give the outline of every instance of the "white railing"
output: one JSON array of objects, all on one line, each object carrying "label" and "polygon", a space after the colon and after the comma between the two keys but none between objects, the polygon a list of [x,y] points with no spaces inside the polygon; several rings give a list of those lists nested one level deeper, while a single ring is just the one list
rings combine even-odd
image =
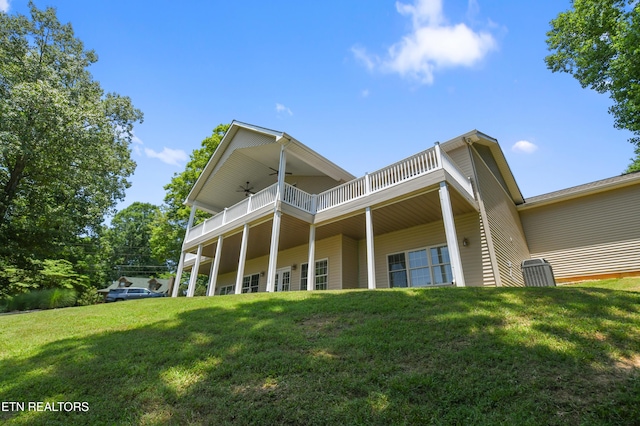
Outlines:
[{"label": "white railing", "polygon": [[274,184],[266,188],[251,196],[251,211],[254,211],[274,202],[276,200],[277,192],[277,184]]},{"label": "white railing", "polygon": [[415,155],[365,176],[326,191],[318,195],[317,208],[318,212],[381,190],[392,186],[440,168],[441,166],[436,148],[432,148]]},{"label": "white railing", "polygon": [[[469,181],[455,165],[448,155],[441,151],[437,144],[435,147],[422,152],[379,170],[372,173],[345,183],[316,195],[312,195],[293,186],[285,183],[283,193],[280,198],[283,202],[312,214],[346,203],[442,168],[463,188],[473,197],[473,188]],[[186,240],[192,240],[259,209],[275,202],[278,195],[278,184],[274,184],[228,208],[189,230]]]},{"label": "white railing", "polygon": [[201,236],[218,228],[226,224],[238,219],[275,201],[277,193],[277,183],[266,188],[217,214],[198,225],[191,228],[188,232],[186,239],[188,241]]},{"label": "white railing", "polygon": [[377,191],[407,180],[411,178],[431,171],[439,168],[438,157],[435,148],[431,148],[401,161],[386,167],[369,175],[371,183],[371,191]]},{"label": "white railing", "polygon": [[325,210],[329,208],[355,199],[363,196],[367,193],[366,184],[366,177],[363,177],[347,182],[339,186],[330,189],[317,195],[317,211]]},{"label": "white railing", "polygon": [[313,200],[314,196],[291,185],[285,183],[283,198],[283,202],[284,202],[300,209],[313,214],[314,212]]}]

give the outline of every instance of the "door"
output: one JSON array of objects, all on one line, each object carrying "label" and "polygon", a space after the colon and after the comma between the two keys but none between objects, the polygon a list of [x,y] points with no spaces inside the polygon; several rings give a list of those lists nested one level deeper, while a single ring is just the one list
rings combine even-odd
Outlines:
[{"label": "door", "polygon": [[291,269],[292,268],[288,267],[287,268],[283,268],[276,270],[276,274],[275,281],[274,291],[278,292],[279,291],[290,291]]}]

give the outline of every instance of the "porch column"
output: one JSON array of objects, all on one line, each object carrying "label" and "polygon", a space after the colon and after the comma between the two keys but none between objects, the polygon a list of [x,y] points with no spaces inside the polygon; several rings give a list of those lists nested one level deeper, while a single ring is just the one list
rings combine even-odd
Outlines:
[{"label": "porch column", "polygon": [[[172,290],[172,297],[178,297],[178,288],[180,284],[181,278],[183,271],[185,254],[182,250],[174,282],[174,286]],[[195,202],[192,206],[185,233],[185,237],[184,240],[186,240],[188,236],[190,229],[192,226],[194,221],[196,210],[196,206]]]},{"label": "porch column", "polygon": [[190,277],[189,284],[187,292],[187,297],[193,297],[195,290],[197,278],[200,265],[202,253],[202,244],[198,245],[197,253],[194,266],[191,272]]},{"label": "porch column", "polygon": [[461,287],[465,286],[462,264],[453,214],[448,186],[446,182],[441,182],[439,192],[447,245],[452,268],[453,280],[456,286]]},{"label": "porch column", "polygon": [[275,287],[275,279],[278,253],[281,218],[282,213],[279,209],[274,212],[270,249],[267,279],[267,292],[273,292]]},{"label": "porch column", "polygon": [[243,230],[239,259],[235,290],[235,294],[241,294],[242,290],[242,286],[246,256],[248,242],[249,230],[249,225],[245,223]]},{"label": "porch column", "polygon": [[368,289],[372,290],[376,288],[375,271],[374,243],[374,238],[372,218],[371,208],[367,207],[365,211],[366,227],[367,262],[368,284]]},{"label": "porch column", "polygon": [[307,290],[315,290],[315,233],[316,229],[315,224],[310,224],[309,243],[308,269],[307,278]]},{"label": "porch column", "polygon": [[280,210],[280,205],[284,195],[286,171],[286,156],[285,145],[281,145],[278,171],[277,175],[278,181],[277,191],[272,229],[270,249],[267,277],[267,292],[273,292],[275,287],[275,279],[277,263],[282,212]]},{"label": "porch column", "polygon": [[215,293],[218,272],[219,270],[223,241],[223,237],[221,234],[218,238],[214,260],[211,267],[208,287],[207,292],[207,296],[213,296]]},{"label": "porch column", "polygon": [[183,270],[185,255],[185,251],[181,252],[175,279],[174,280],[174,285],[173,285],[171,297],[177,297],[179,289],[181,277]]}]

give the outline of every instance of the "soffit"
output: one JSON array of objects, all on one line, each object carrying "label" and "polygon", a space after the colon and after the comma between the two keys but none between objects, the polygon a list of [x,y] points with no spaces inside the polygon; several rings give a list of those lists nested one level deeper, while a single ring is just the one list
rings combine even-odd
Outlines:
[{"label": "soffit", "polygon": [[335,180],[336,185],[355,177],[286,134],[241,123],[234,122],[194,186],[186,201],[187,204],[196,204],[200,207],[213,213],[218,212],[243,200],[246,195],[241,186],[246,187],[248,181],[252,192],[257,192],[277,182],[277,172],[279,167],[281,148],[285,146],[286,156],[285,181],[296,184],[296,177],[318,177],[327,176]]}]

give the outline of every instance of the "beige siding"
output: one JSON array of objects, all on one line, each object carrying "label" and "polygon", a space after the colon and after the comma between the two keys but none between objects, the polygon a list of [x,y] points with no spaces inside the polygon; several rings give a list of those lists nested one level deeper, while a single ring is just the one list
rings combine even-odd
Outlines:
[{"label": "beige siding", "polygon": [[499,274],[499,283],[504,286],[520,286],[524,285],[521,267],[522,260],[530,258],[529,250],[524,235],[518,212],[514,203],[501,184],[477,152],[472,148],[475,169],[477,174],[476,179],[478,191],[482,199],[483,213],[486,219],[484,232],[488,232],[493,247],[488,247],[488,251],[493,248]]},{"label": "beige siding", "polygon": [[[388,255],[415,249],[439,245],[446,245],[446,238],[442,221],[431,223],[381,235],[376,236],[374,250],[375,256],[376,288],[389,288],[388,269]],[[462,216],[455,217],[456,228],[466,282],[470,286],[477,286],[484,285],[482,271],[480,232],[477,213],[473,213]],[[359,243],[359,288],[367,288],[366,241],[362,239]],[[465,248],[462,242],[465,237],[469,243]]]},{"label": "beige siding", "polygon": [[508,191],[508,187],[497,164],[493,155],[490,148],[484,145],[477,144],[473,146],[477,153],[484,162],[484,163],[489,169],[495,178],[506,191]]},{"label": "beige siding", "polygon": [[[321,240],[316,242],[316,260],[328,259],[329,274],[328,281],[328,289],[341,289],[342,265],[342,236],[338,235],[333,237]],[[308,245],[307,244],[278,252],[277,269],[291,267],[291,290],[300,290],[301,269],[300,265],[308,262]],[[245,263],[244,276],[248,275],[264,273],[259,280],[259,292],[266,292],[267,276],[269,256],[263,256],[258,258],[248,259]],[[235,271],[230,273],[219,275],[216,287],[216,294],[220,294],[221,287],[231,285],[235,285],[237,273]]]},{"label": "beige siding", "polygon": [[288,184],[294,185],[298,188],[310,194],[317,194],[339,185],[340,184],[333,179],[326,176],[287,176],[285,180]]},{"label": "beige siding", "polygon": [[617,273],[640,272],[640,185],[626,187],[535,208],[523,210],[520,214],[532,257],[543,257],[551,263],[555,275],[559,280]]},{"label": "beige siding", "polygon": [[358,288],[359,282],[359,257],[358,241],[349,237],[343,236],[342,241],[342,288],[346,289],[349,288]]},{"label": "beige siding", "polygon": [[[465,215],[454,218],[459,245],[464,275],[466,286],[479,286],[494,285],[494,281],[491,276],[485,278],[484,269],[484,261],[482,239],[480,227],[480,218],[478,212]],[[465,238],[468,243],[466,247],[462,243]]]},{"label": "beige siding", "polygon": [[472,163],[468,146],[463,146],[446,152],[449,157],[453,160],[456,165],[460,170],[465,177],[469,177],[474,176]]}]

